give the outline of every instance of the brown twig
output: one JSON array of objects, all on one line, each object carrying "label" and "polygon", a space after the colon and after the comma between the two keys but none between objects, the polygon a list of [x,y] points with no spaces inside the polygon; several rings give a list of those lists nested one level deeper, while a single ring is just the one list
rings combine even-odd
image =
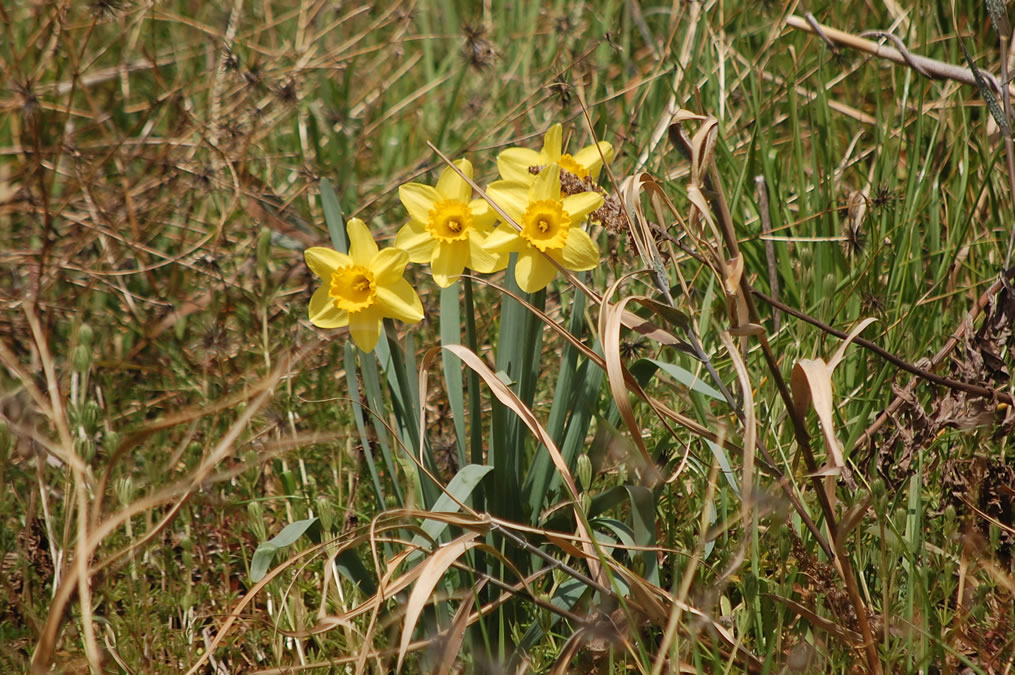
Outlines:
[{"label": "brown twig", "polygon": [[[842,45],[903,65],[907,65],[928,77],[952,80],[976,86],[976,78],[970,69],[949,63],[914,54],[907,50],[903,52],[896,48],[888,47],[852,34],[819,24],[821,37],[838,45]],[[816,34],[814,27],[804,18],[791,14],[786,20],[788,26]],[[998,78],[989,72],[981,71],[983,75],[999,93],[1002,88]],[[901,45],[901,41],[896,43]]]},{"label": "brown twig", "polygon": [[[1009,394],[983,386],[959,381],[937,375],[930,371],[910,363],[886,350],[874,343],[861,337],[855,337],[853,341],[857,344],[874,353],[901,369],[923,379],[951,389],[986,398],[993,398],[1003,403],[1013,404],[1013,399]],[[849,335],[805,313],[786,305],[756,289],[752,289],[753,294],[765,302],[830,334],[843,339]]]}]

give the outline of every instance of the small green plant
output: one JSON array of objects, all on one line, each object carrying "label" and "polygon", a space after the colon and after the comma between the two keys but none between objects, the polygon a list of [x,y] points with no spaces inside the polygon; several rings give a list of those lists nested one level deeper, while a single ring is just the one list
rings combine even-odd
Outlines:
[{"label": "small green plant", "polygon": [[0,432],[0,672],[647,672],[1007,672],[1013,653],[1013,301],[1009,21],[1000,3],[811,3],[807,17],[742,2],[386,2],[131,3],[9,2],[0,13]]}]

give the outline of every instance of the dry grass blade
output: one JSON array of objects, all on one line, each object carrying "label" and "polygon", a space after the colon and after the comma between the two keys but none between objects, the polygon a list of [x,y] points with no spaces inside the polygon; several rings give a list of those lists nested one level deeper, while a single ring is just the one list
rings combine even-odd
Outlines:
[{"label": "dry grass blade", "polygon": [[[185,675],[193,675],[201,670],[204,665],[209,661],[215,650],[222,642],[235,622],[241,617],[244,611],[270,582],[291,566],[306,557],[315,555],[324,550],[327,544],[322,543],[292,557],[284,563],[271,570],[258,582],[251,587],[247,592],[236,604],[216,633],[204,652],[191,666],[187,671]],[[364,542],[367,537],[361,536],[351,541],[346,545],[350,548]]]},{"label": "dry grass blade", "polygon": [[835,433],[833,416],[834,408],[834,399],[831,378],[831,369],[823,359],[799,359],[794,366],[791,380],[794,399],[798,414],[802,416],[806,414],[812,402],[823,432],[830,467],[838,471],[845,465],[842,448]]},{"label": "dry grass blade", "polygon": [[624,298],[612,305],[609,300],[626,278],[621,277],[611,285],[604,298],[599,317],[599,336],[603,346],[604,359],[610,390],[621,416],[630,432],[630,436],[640,454],[639,463],[635,468],[647,485],[654,485],[660,477],[641,436],[641,429],[628,396],[625,380],[626,369],[621,360],[620,343],[620,331],[623,313],[627,305],[633,298]]},{"label": "dry grass blade", "polygon": [[[753,505],[753,490],[756,446],[757,440],[757,426],[754,402],[753,388],[747,366],[729,335],[721,331],[720,338],[736,370],[743,397],[744,424],[743,465],[743,474],[741,486],[741,513],[745,525],[750,524]],[[745,529],[745,536],[749,536]]]},{"label": "dry grass blade", "polygon": [[820,422],[829,456],[829,468],[839,472],[845,467],[844,452],[835,432],[833,415],[835,404],[831,377],[834,370],[841,361],[848,346],[863,330],[877,320],[871,317],[863,320],[853,329],[828,362],[821,359],[800,359],[794,366],[792,377],[794,400],[798,414],[805,415],[812,403]]},{"label": "dry grass blade", "polygon": [[[440,656],[437,661],[436,671],[440,675],[449,675],[458,657],[464,638],[466,628],[470,625],[471,605],[467,600],[463,600],[457,610],[450,627],[444,637],[444,642]],[[480,579],[471,592],[477,596],[487,584],[487,579]]]},{"label": "dry grass blade", "polygon": [[417,580],[406,604],[406,614],[402,630],[397,662],[395,671],[400,672],[417,621],[429,599],[434,588],[447,570],[459,557],[472,548],[482,545],[482,542],[475,541],[480,533],[476,532],[468,532],[448,544],[441,547],[421,565]]}]

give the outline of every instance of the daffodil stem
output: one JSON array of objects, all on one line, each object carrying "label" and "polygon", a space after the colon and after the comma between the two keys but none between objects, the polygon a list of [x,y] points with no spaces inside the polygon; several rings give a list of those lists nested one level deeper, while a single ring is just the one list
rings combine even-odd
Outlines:
[{"label": "daffodil stem", "polygon": [[[468,368],[468,379],[470,451],[470,460],[472,464],[481,465],[485,463],[483,448],[483,434],[482,403],[479,377],[475,370]],[[473,352],[478,354],[478,348],[472,279],[465,275],[462,279],[465,322],[465,336],[466,346]],[[481,550],[476,550],[473,562],[477,575],[487,575],[487,557]],[[486,507],[484,490],[476,490],[473,494],[473,508],[482,513]],[[480,592],[479,598],[482,605],[489,601],[490,591],[484,587]]]},{"label": "daffodil stem", "polygon": [[[481,466],[484,462],[483,444],[482,406],[478,373],[468,368],[468,387],[470,418],[470,462]],[[466,337],[466,345],[473,353],[478,353],[478,346],[475,319],[475,312],[472,279],[466,275],[462,281],[464,292],[464,300]],[[481,510],[481,506],[476,507]]]}]

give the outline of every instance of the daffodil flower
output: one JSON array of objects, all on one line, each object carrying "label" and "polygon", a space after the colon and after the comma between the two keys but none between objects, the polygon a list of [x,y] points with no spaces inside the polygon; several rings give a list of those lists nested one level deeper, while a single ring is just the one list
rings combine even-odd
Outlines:
[{"label": "daffodil flower", "polygon": [[594,268],[599,263],[599,248],[581,226],[588,215],[603,205],[604,199],[599,193],[589,191],[561,197],[560,166],[552,164],[538,174],[532,184],[510,181],[498,181],[487,187],[487,195],[521,226],[520,232],[503,222],[487,239],[484,245],[487,250],[499,254],[515,252],[519,255],[515,267],[515,279],[522,290],[531,293],[544,289],[556,274],[556,268],[545,256],[552,258],[566,269],[580,271]]},{"label": "daffodil flower", "polygon": [[546,132],[541,151],[519,147],[507,149],[500,153],[497,159],[498,169],[502,179],[530,184],[534,181],[535,176],[530,169],[534,167],[539,168],[554,164],[583,180],[588,179],[594,182],[598,179],[604,160],[609,163],[615,154],[611,144],[603,140],[594,145],[587,146],[574,154],[562,154],[562,127],[558,122]]},{"label": "daffodil flower", "polygon": [[348,220],[347,229],[350,243],[349,254],[344,254],[329,248],[313,247],[305,250],[305,261],[315,275],[321,278],[324,284],[314,292],[309,305],[309,318],[314,325],[321,328],[338,328],[348,326],[354,342],[363,350],[369,352],[375,348],[382,329],[382,319],[388,317],[411,323],[418,323],[424,316],[421,302],[415,291],[402,275],[410,257],[405,251],[394,247],[380,250],[364,222],[356,218]]},{"label": "daffodil flower", "polygon": [[[399,197],[410,216],[410,221],[401,228],[396,237],[395,246],[407,251],[411,263],[430,263],[434,279],[439,286],[448,288],[466,267],[481,273],[490,273],[507,267],[507,254],[494,254],[481,247],[485,239],[492,231],[497,215],[483,199],[470,200],[473,188],[456,172],[448,166],[442,173],[435,187],[414,183],[403,184],[399,189]],[[462,159],[454,163],[471,180],[474,169],[468,160]]]}]

